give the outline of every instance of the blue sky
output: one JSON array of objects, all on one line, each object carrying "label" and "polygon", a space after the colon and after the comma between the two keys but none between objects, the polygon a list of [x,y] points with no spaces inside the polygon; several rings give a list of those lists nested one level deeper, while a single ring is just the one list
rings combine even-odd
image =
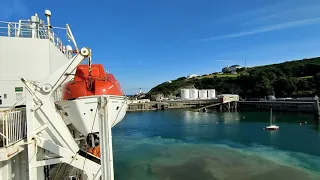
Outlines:
[{"label": "blue sky", "polygon": [[126,94],[133,94],[141,87],[144,92],[160,83],[193,73],[198,74],[204,74],[219,71],[226,65],[239,64],[243,66],[246,58],[248,66],[261,65],[311,57],[320,56],[320,0],[223,0],[225,1],[211,0],[110,0],[72,1],[58,0],[48,3],[38,0],[14,0],[8,1],[0,0],[0,5],[3,9],[0,13],[0,20],[16,21],[20,18],[27,19],[30,15],[37,13],[42,16],[45,9],[51,9],[53,26],[64,26],[69,23],[79,46],[88,46],[93,50],[93,63],[103,63],[106,69],[113,73],[120,82]]}]

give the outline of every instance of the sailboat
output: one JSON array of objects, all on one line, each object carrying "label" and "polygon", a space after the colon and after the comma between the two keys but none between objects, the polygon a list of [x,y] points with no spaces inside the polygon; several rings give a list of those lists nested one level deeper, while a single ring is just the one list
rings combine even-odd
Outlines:
[{"label": "sailboat", "polygon": [[270,126],[267,126],[266,129],[269,130],[278,130],[279,128],[280,127],[274,124],[272,124],[272,109],[271,107],[270,118]]}]

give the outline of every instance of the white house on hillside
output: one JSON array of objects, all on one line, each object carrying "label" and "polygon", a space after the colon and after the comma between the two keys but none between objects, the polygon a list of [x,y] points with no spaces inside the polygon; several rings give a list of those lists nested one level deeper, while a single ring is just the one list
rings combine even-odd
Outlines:
[{"label": "white house on hillside", "polygon": [[199,75],[193,74],[189,74],[191,75],[187,76],[188,80],[190,78],[197,77]]},{"label": "white house on hillside", "polygon": [[228,72],[234,72],[242,67],[239,65],[233,65],[229,67],[229,66],[223,68],[222,71],[223,73]]}]

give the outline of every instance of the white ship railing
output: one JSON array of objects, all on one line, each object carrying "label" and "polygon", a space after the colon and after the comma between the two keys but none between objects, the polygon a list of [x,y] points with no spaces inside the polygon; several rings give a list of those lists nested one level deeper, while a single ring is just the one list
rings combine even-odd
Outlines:
[{"label": "white ship railing", "polygon": [[[14,37],[27,38],[48,39],[62,52],[65,53],[65,47],[60,38],[62,34],[65,34],[62,30],[66,31],[66,28],[54,27],[49,30],[48,31],[48,26],[42,23],[38,24],[38,25],[35,29],[29,20],[21,20],[17,23],[18,22],[12,22],[0,21],[0,36]],[[57,30],[58,33],[54,33],[53,29]]]},{"label": "white ship railing", "polygon": [[27,137],[27,133],[26,114],[26,109],[24,108],[18,108],[20,109],[16,109],[4,111],[0,112],[2,115],[0,130],[1,141],[0,146],[1,147],[8,147],[22,140]]}]

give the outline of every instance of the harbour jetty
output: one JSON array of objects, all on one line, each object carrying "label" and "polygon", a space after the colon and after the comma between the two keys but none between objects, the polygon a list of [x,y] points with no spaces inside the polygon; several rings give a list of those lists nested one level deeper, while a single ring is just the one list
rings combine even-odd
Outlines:
[{"label": "harbour jetty", "polygon": [[299,112],[314,113],[317,118],[319,118],[320,116],[320,111],[319,100],[318,96],[313,97],[315,98],[299,99],[290,99],[278,100],[258,101],[240,101],[239,103],[239,107],[241,110],[260,109],[268,109],[272,108],[273,110],[284,111],[295,112]]},{"label": "harbour jetty", "polygon": [[268,110],[272,108],[277,111],[294,111],[299,112],[314,113],[318,117],[320,117],[320,112],[319,99],[316,95],[316,97],[307,99],[296,99],[276,100],[254,101],[234,100],[226,101],[222,101],[221,98],[196,100],[177,100],[160,102],[154,101],[134,103],[129,104],[128,111],[138,111],[159,110],[176,109],[191,108],[197,111],[205,111],[208,109],[216,109],[222,111],[236,111],[238,110],[243,111],[257,109],[263,109]]},{"label": "harbour jetty", "polygon": [[128,111],[139,111],[158,110],[172,109],[191,108],[199,108],[203,106],[211,105],[212,104],[219,103],[219,100],[217,99],[209,99],[207,100],[184,100],[166,101],[162,102],[154,101],[142,101],[135,103],[130,103],[128,109]]}]

